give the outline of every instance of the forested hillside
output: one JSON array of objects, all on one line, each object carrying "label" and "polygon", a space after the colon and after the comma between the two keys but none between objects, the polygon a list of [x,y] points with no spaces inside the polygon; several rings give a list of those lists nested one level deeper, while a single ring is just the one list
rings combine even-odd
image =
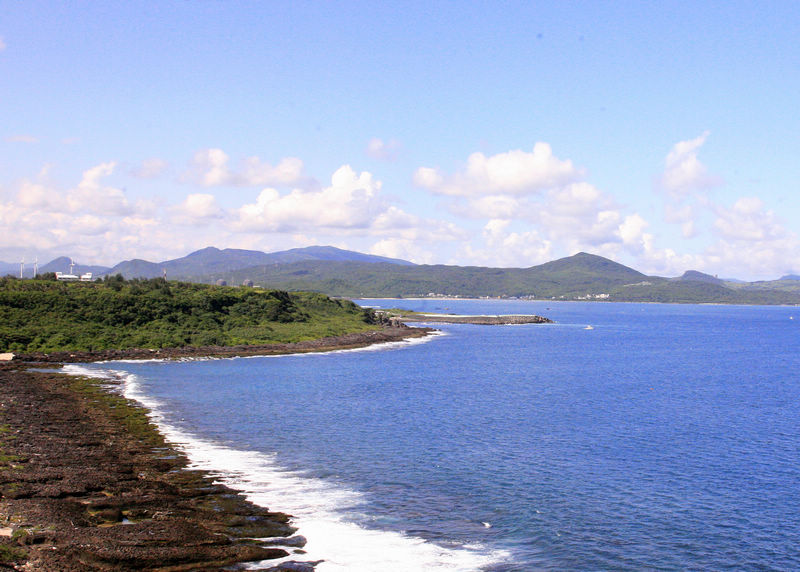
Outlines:
[{"label": "forested hillside", "polygon": [[108,349],[257,344],[292,342],[372,329],[371,314],[349,301],[333,300],[322,294],[211,286],[191,283],[169,282],[159,278],[127,281],[118,276],[100,282],[68,283],[45,279],[23,280],[8,277],[0,279],[0,352],[94,351]]}]

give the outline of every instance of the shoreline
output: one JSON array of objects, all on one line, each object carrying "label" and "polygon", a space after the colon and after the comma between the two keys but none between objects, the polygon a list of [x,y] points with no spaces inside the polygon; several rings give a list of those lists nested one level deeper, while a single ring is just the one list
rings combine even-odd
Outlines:
[{"label": "shoreline", "polygon": [[431,335],[431,328],[391,327],[373,331],[301,342],[263,346],[184,348],[157,351],[139,350],[16,355],[12,361],[0,364],[0,567],[22,570],[64,571],[73,570],[184,570],[207,571],[274,559],[275,565],[262,562],[260,570],[311,572],[318,562],[303,562],[305,538],[295,534],[290,515],[275,512],[251,502],[241,492],[220,483],[211,472],[188,468],[189,458],[164,438],[144,407],[108,389],[108,380],[72,376],[58,371],[32,371],[29,366],[124,359],[176,359],[198,357],[227,357],[332,351],[357,348]]},{"label": "shoreline", "polygon": [[434,330],[430,328],[398,325],[372,330],[297,342],[255,345],[187,347],[152,349],[114,349],[94,351],[70,351],[47,353],[15,353],[11,362],[18,363],[80,363],[134,359],[222,358],[277,355],[314,352],[322,352],[360,348],[383,343],[396,342],[430,335]]}]

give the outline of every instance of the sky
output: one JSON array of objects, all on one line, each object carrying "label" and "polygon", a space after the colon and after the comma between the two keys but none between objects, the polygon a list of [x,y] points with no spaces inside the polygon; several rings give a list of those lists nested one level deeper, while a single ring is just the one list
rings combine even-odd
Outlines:
[{"label": "sky", "polygon": [[651,275],[678,276],[690,268],[725,278],[774,279],[800,270],[800,2],[721,2],[430,2],[53,2],[0,0],[0,261],[47,261],[65,254],[81,264],[113,265],[125,259],[170,260],[207,246],[271,251],[322,244],[429,264],[529,267],[583,251],[605,256]]}]

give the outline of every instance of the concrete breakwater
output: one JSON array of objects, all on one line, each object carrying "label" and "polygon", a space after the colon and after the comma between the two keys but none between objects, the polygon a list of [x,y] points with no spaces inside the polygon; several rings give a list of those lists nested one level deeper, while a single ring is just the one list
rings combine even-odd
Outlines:
[{"label": "concrete breakwater", "polygon": [[548,318],[536,315],[508,315],[486,316],[446,315],[432,314],[415,314],[398,316],[399,320],[406,322],[447,323],[461,323],[483,325],[509,325],[530,324],[553,323],[553,321]]}]

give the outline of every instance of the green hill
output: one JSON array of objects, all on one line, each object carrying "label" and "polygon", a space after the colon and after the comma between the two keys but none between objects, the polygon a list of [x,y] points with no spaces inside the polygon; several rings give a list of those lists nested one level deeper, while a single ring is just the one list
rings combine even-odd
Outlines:
[{"label": "green hill", "polygon": [[348,301],[331,299],[321,294],[224,287],[166,281],[159,279],[126,281],[120,278],[88,283],[66,283],[43,279],[25,280],[3,277],[0,281],[0,352],[96,351],[105,349],[146,348],[223,345],[227,346],[293,342],[374,329],[370,313]]},{"label": "green hill", "polygon": [[221,278],[238,284],[247,279],[268,288],[322,292],[329,295],[351,297],[419,297],[431,295],[474,297],[528,297],[542,299],[694,303],[769,304],[800,304],[800,289],[791,288],[799,282],[785,281],[786,286],[771,283],[757,288],[743,284],[723,281],[690,271],[678,280],[647,275],[600,256],[584,253],[578,254],[529,268],[498,268],[433,265],[402,266],[395,264],[342,261],[309,260],[286,264],[261,265],[225,273],[216,273],[200,278],[209,284]]},{"label": "green hill", "polygon": [[405,261],[344,250],[328,246],[313,246],[269,253],[249,250],[208,247],[191,253],[181,258],[155,263],[137,259],[121,262],[106,272],[110,275],[120,274],[126,278],[152,278],[161,277],[165,271],[168,278],[197,281],[209,275],[229,273],[241,269],[261,265],[285,264],[306,261],[347,261],[365,263],[386,263],[404,265],[414,265]]},{"label": "green hill", "polygon": [[214,274],[205,278],[209,283],[219,279],[229,279],[235,282],[250,279],[259,284],[290,290],[311,290],[339,296],[396,297],[411,297],[432,294],[471,296],[557,297],[562,296],[576,297],[588,294],[600,294],[618,286],[639,282],[648,278],[644,274],[602,257],[584,253],[580,253],[573,256],[526,269],[514,268],[496,268],[431,265],[402,266],[394,264],[318,261],[306,261],[289,264],[257,266],[229,273]]}]

